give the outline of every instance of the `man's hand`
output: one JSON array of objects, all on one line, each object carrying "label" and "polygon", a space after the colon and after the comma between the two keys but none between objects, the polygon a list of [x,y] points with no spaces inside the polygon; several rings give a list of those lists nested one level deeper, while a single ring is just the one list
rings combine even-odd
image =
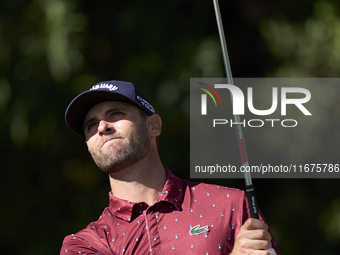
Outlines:
[{"label": "man's hand", "polygon": [[257,219],[249,218],[243,225],[240,230],[236,238],[233,250],[230,255],[240,255],[244,254],[251,255],[251,254],[256,255],[273,255],[277,253],[266,251],[266,250],[272,247],[271,244],[271,236],[268,231],[268,226],[261,221]]}]

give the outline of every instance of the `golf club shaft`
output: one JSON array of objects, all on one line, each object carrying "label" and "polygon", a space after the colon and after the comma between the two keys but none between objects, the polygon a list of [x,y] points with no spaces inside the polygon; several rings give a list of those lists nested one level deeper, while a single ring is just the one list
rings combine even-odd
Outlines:
[{"label": "golf club shaft", "polygon": [[[228,84],[234,85],[230,64],[224,32],[218,0],[213,0],[216,18],[219,34],[221,45],[224,62],[225,70]],[[244,175],[245,183],[245,190],[248,201],[251,218],[259,219],[257,207],[257,203],[255,198],[255,194],[250,173],[245,171]],[[237,139],[238,141],[242,164],[244,166],[249,166],[248,160],[242,128],[240,124],[235,124],[236,129]],[[234,123],[240,123],[240,119],[239,115],[234,115]],[[230,92],[231,100],[233,100],[231,92]]]}]

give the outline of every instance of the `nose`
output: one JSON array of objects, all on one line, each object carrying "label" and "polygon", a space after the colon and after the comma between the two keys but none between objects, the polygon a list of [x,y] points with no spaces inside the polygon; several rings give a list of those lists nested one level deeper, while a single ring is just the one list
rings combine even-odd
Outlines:
[{"label": "nose", "polygon": [[101,120],[98,125],[98,131],[99,133],[104,135],[112,133],[114,130],[114,128],[113,128],[111,123],[104,120]]}]

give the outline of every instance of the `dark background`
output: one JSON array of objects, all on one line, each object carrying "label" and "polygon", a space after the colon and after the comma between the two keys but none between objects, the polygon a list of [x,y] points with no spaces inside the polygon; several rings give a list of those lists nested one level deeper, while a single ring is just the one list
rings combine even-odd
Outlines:
[{"label": "dark background", "polygon": [[[164,165],[182,178],[190,178],[189,167],[189,86],[191,77],[224,77],[222,58],[212,1],[204,0],[127,1],[25,0],[2,0],[0,4],[0,86],[1,198],[0,223],[1,254],[58,254],[64,236],[78,231],[97,219],[108,202],[109,185],[107,176],[99,171],[88,154],[84,141],[67,127],[64,121],[64,112],[71,98],[100,81],[113,79],[131,81],[146,95],[163,119],[164,126],[160,141],[160,152]],[[271,1],[231,0],[220,2],[232,69],[234,77],[339,77],[340,55],[340,19],[337,1],[316,1],[312,0],[290,1]],[[338,179],[255,179],[254,183],[260,207],[271,227],[282,254],[340,254],[340,189]],[[338,123],[340,108],[336,98],[329,102],[326,113],[328,117],[320,136],[318,151],[330,150],[332,161],[338,157],[339,125],[329,125]],[[261,137],[249,138],[249,160],[258,162],[270,152],[267,146],[262,146]],[[209,179],[204,181],[243,189],[243,180]],[[335,137],[329,145],[322,137]],[[302,149],[296,148],[294,155],[303,155]],[[308,146],[308,136],[305,141]]]}]

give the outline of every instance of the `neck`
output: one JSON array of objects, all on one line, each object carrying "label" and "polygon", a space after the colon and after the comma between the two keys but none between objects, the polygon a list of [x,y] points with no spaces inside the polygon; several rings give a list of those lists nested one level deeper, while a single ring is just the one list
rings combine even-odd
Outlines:
[{"label": "neck", "polygon": [[166,179],[166,172],[157,154],[156,158],[147,158],[142,160],[136,164],[131,167],[124,169],[119,172],[110,174],[109,176],[111,188],[112,192],[115,197],[137,203],[140,202],[144,202],[150,205],[154,204],[159,197],[163,189]]}]

